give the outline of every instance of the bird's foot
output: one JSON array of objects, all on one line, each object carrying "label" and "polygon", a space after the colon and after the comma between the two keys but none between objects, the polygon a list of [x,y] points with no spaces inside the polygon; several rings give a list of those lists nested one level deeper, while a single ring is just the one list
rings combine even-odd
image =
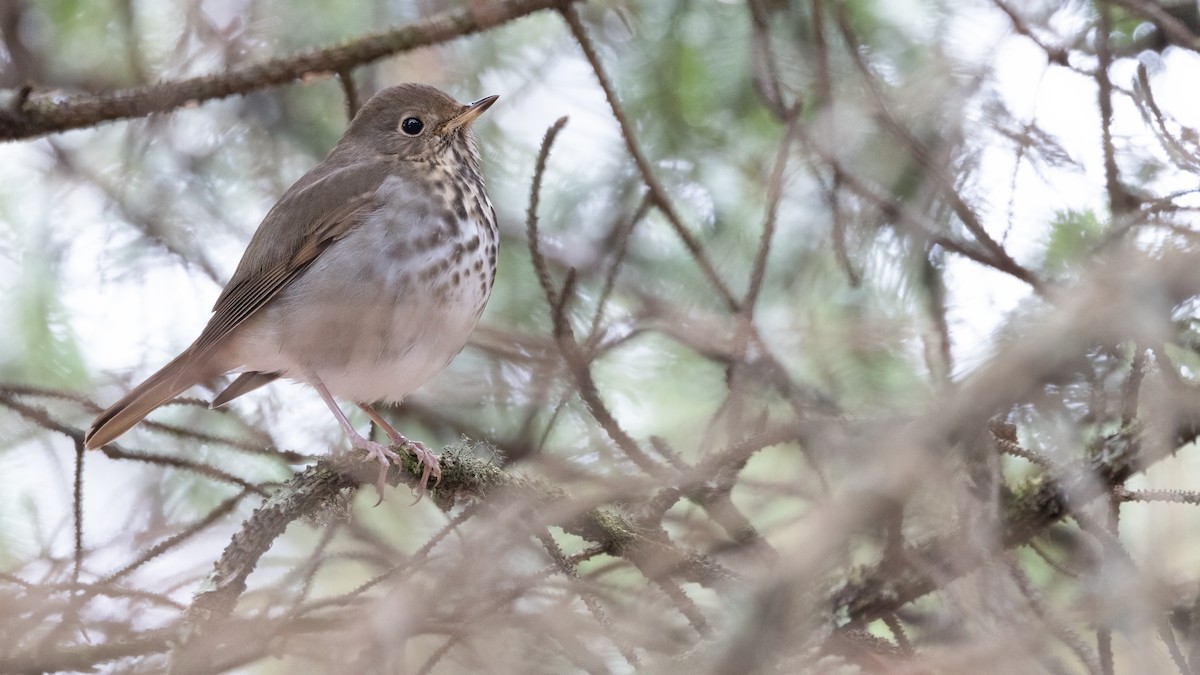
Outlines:
[{"label": "bird's foot", "polygon": [[[421,473],[418,483],[413,492],[416,498],[414,504],[420,501],[426,491],[429,479],[433,477],[435,486],[440,483],[441,471],[438,457],[422,443],[410,440],[397,433],[398,438],[393,438],[393,446],[408,450],[416,457]],[[379,443],[362,438],[361,440],[352,439],[354,447],[366,452],[365,461],[377,461],[380,465],[380,473],[374,485],[379,499],[376,506],[383,501],[383,490],[388,469],[392,462],[400,463],[400,456],[392,449]]]},{"label": "bird's foot", "polygon": [[414,491],[416,499],[413,503],[417,503],[425,493],[428,481],[431,476],[435,479],[435,486],[440,483],[441,475],[441,470],[438,458],[426,446],[419,442],[409,440],[398,431],[381,416],[369,405],[360,403],[359,406],[377,426],[383,430],[390,438],[394,447],[404,448],[413,453],[422,469],[418,485]]},{"label": "bird's foot", "polygon": [[400,436],[398,444],[412,452],[423,469],[417,487],[414,492],[418,502],[425,492],[429,478],[433,477],[435,488],[440,482],[442,473],[438,457],[423,444]]},{"label": "bird's foot", "polygon": [[352,446],[365,452],[364,461],[374,461],[380,463],[380,469],[378,477],[374,485],[379,499],[376,506],[383,501],[383,490],[387,473],[391,463],[400,461],[399,455],[388,447],[360,436],[351,438]]},{"label": "bird's foot", "polygon": [[418,503],[424,495],[430,477],[435,478],[435,486],[440,483],[441,471],[439,460],[425,445],[420,442],[409,440],[397,431],[394,435],[390,434],[394,447],[399,447],[407,450],[415,456],[421,469],[421,474],[417,486],[412,490],[415,497],[413,504]]}]

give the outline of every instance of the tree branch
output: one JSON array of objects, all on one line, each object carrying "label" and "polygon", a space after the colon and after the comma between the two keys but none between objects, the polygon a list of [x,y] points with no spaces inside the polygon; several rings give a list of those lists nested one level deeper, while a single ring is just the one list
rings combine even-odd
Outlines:
[{"label": "tree branch", "polygon": [[200,76],[107,93],[99,96],[81,95],[58,100],[52,92],[33,93],[0,107],[0,141],[32,138],[51,133],[92,126],[104,122],[141,117],[207,101],[245,93],[302,79],[330,76],[392,55],[474,34],[542,10],[567,6],[576,0],[509,0],[489,4],[469,3],[461,9],[442,12],[416,22],[379,33],[369,34],[339,45],[302,52],[228,70],[223,73]]}]

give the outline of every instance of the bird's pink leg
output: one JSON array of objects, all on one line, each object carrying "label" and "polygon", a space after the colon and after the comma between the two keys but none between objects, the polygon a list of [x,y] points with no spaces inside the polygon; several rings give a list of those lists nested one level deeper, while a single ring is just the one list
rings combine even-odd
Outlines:
[{"label": "bird's pink leg", "polygon": [[348,437],[353,447],[365,451],[368,459],[377,461],[381,466],[379,475],[374,487],[381,503],[383,499],[383,488],[385,484],[386,473],[391,461],[399,461],[399,456],[387,447],[364,437],[356,431],[337,404],[328,390],[315,375],[310,374],[309,382],[319,394],[334,415]]},{"label": "bird's pink leg", "polygon": [[417,495],[418,501],[425,490],[428,479],[432,476],[435,480],[435,484],[440,483],[441,473],[440,465],[437,456],[422,444],[418,442],[409,440],[393,427],[369,405],[363,404],[358,404],[371,420],[385,431],[394,444],[407,448],[416,456],[423,469],[417,489]]}]

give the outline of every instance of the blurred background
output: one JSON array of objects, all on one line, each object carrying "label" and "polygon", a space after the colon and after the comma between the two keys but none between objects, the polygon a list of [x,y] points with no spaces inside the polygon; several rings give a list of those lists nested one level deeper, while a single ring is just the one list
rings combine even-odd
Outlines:
[{"label": "blurred background", "polygon": [[[447,16],[513,17],[472,35],[246,94],[0,144],[0,671],[161,671],[182,615],[243,520],[296,471],[347,443],[314,391],[281,381],[211,412],[203,389],[155,413],[106,452],[80,454],[77,440],[95,414],[182,350],[196,337],[257,224],[285,189],[330,150],[348,122],[348,100],[406,80],[435,84],[462,101],[501,95],[475,128],[503,238],[495,290],[478,331],[453,365],[388,415],[407,436],[527,480],[501,495],[452,486],[414,506],[402,487],[376,507],[369,489],[293,523],[259,563],[230,620],[238,633],[195,672],[862,672],[1183,673],[1200,671],[1200,466],[1197,454],[1197,174],[1200,170],[1200,13],[1195,2],[984,0],[583,0],[544,10],[522,1],[0,0],[0,106],[59,101],[214,74]],[[548,127],[565,115],[540,182],[536,241],[527,228],[535,169]],[[538,246],[553,298],[540,286],[530,246]]]}]

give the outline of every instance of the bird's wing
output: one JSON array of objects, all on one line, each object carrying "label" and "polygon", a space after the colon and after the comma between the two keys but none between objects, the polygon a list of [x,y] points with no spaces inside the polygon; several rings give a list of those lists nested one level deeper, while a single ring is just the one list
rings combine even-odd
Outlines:
[{"label": "bird's wing", "polygon": [[334,167],[319,164],[288,190],[267,215],[253,236],[235,272],[216,302],[213,315],[193,347],[193,357],[200,358],[217,345],[238,326],[263,306],[319,256],[324,249],[358,225],[375,207],[374,194],[389,174],[390,167],[387,161],[370,161]]}]

